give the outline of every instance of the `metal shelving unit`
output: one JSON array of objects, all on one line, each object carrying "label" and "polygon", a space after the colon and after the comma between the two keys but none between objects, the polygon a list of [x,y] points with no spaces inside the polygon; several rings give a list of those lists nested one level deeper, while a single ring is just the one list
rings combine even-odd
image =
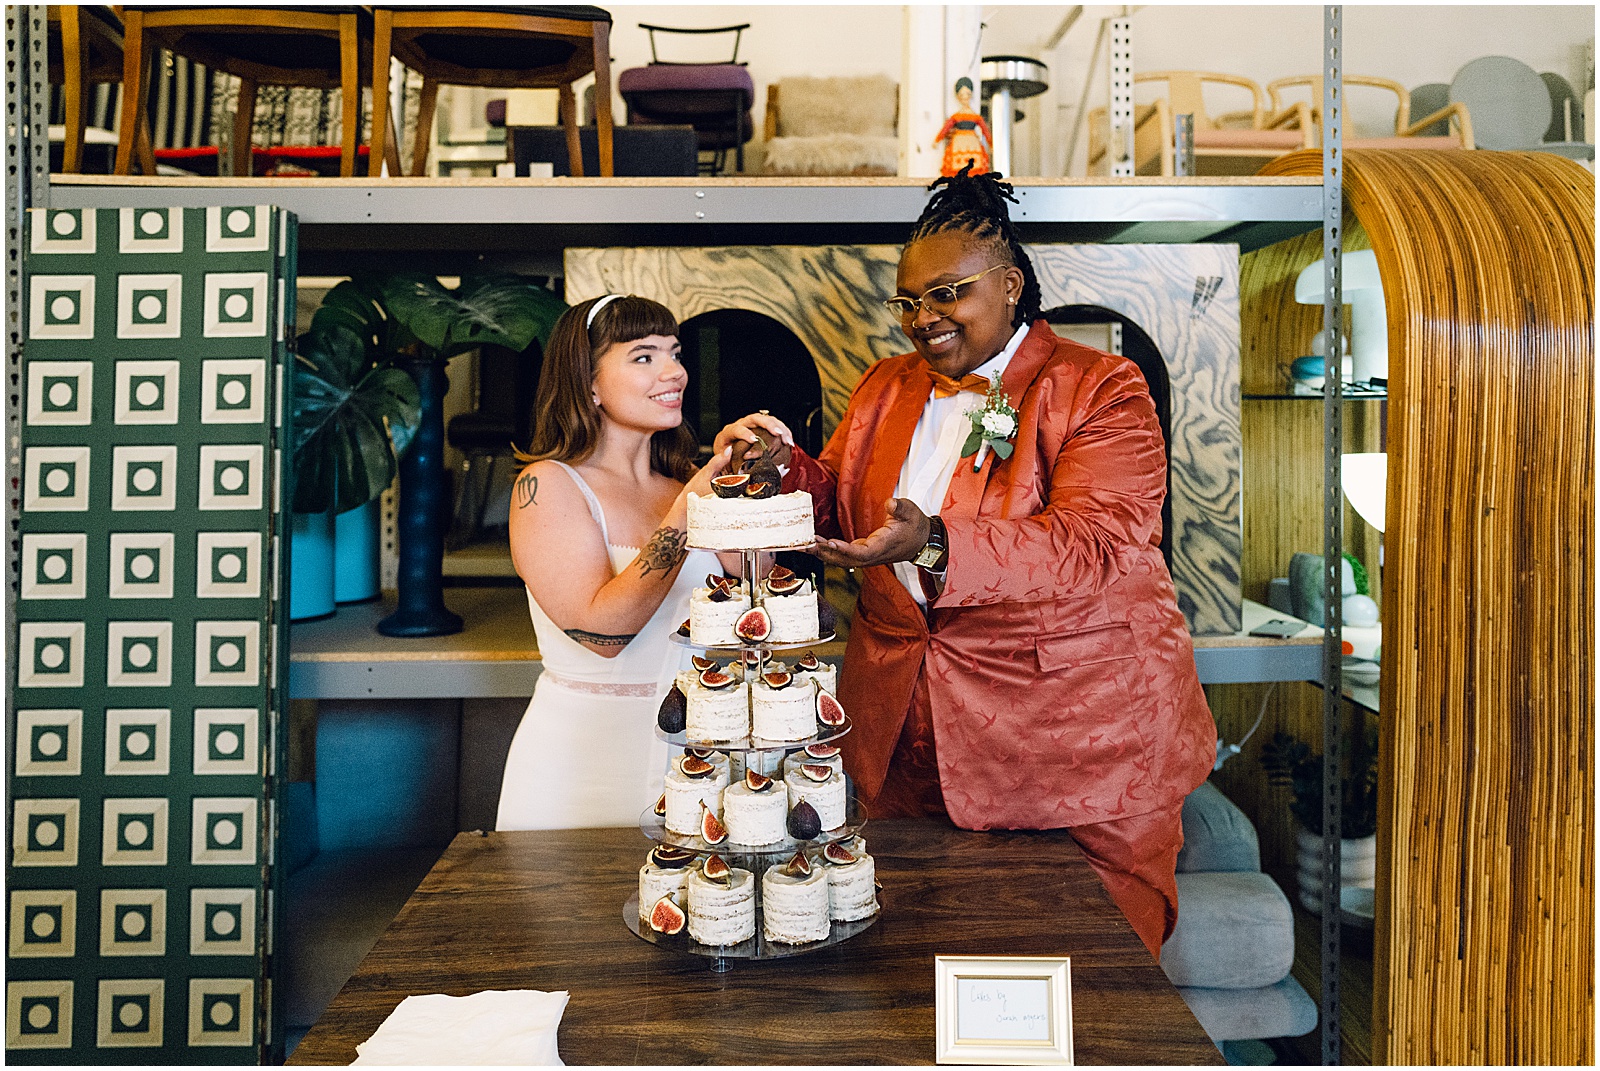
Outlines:
[{"label": "metal shelving unit", "polygon": [[[43,6],[8,8],[7,199],[8,292],[20,296],[20,215],[28,206],[85,207],[203,206],[272,203],[298,215],[302,274],[350,271],[368,264],[393,269],[420,262],[445,273],[491,258],[499,267],[547,273],[560,268],[561,250],[567,246],[882,243],[900,242],[926,198],[923,180],[599,179],[194,179],[61,176],[52,181],[45,172]],[[1342,143],[1341,8],[1324,9],[1324,178],[1018,180],[1016,219],[1025,242],[1232,243],[1247,252],[1322,227],[1326,257],[1325,318],[1331,354],[1339,350]],[[1336,624],[1325,631],[1320,675],[1325,686],[1323,902],[1339,902],[1338,721],[1341,632]],[[1337,600],[1342,527],[1339,474],[1341,415],[1338,361],[1328,362],[1324,400],[1325,599]],[[1321,1054],[1324,1063],[1339,1063],[1339,936],[1337,912],[1326,912],[1321,924]],[[15,300],[7,355],[14,373],[21,347]],[[15,581],[16,551],[8,555],[8,575]],[[6,458],[14,476],[18,458]]]}]

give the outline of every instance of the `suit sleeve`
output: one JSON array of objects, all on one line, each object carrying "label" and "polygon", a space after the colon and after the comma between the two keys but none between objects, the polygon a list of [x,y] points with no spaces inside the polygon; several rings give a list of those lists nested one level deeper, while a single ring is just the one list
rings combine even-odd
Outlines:
[{"label": "suit sleeve", "polygon": [[836,539],[850,537],[843,535],[837,499],[839,474],[842,470],[844,458],[850,446],[850,430],[853,426],[858,400],[866,386],[884,365],[879,361],[867,369],[853,391],[843,418],[818,458],[812,458],[798,446],[793,447],[790,468],[781,485],[782,493],[803,490],[812,494],[816,531],[819,536]]},{"label": "suit sleeve", "polygon": [[1155,409],[1141,374],[1132,363],[1123,362],[1102,379],[1085,376],[1071,405],[1086,415],[1069,423],[1069,432],[1047,471],[1043,511],[1020,519],[946,517],[949,551],[944,591],[935,605],[943,608],[1040,601],[1097,594],[1126,575],[1138,549],[1158,536],[1166,484],[1166,453]]}]

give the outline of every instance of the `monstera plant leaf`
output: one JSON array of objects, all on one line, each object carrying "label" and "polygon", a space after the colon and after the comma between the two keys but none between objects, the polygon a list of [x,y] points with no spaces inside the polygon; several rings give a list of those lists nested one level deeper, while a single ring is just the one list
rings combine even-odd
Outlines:
[{"label": "monstera plant leaf", "polygon": [[347,511],[375,499],[390,485],[397,472],[397,457],[407,449],[418,424],[419,392],[411,375],[386,363],[373,364],[365,337],[332,318],[299,339],[294,375],[295,404],[293,454],[296,483],[292,507],[295,512]]},{"label": "monstera plant leaf", "polygon": [[404,349],[404,341],[395,336],[408,335],[441,359],[485,345],[496,345],[520,352],[536,339],[546,339],[566,305],[551,292],[527,278],[503,273],[465,277],[454,291],[446,288],[430,275],[399,275],[386,278],[382,284],[382,304],[391,316],[391,344]]}]

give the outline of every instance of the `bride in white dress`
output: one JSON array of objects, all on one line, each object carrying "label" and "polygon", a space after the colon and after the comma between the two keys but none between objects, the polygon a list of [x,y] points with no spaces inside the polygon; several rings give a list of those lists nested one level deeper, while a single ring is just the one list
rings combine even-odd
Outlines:
[{"label": "bride in white dress", "polygon": [[525,583],[543,668],[510,748],[498,808],[498,830],[633,825],[658,795],[669,758],[667,745],[654,734],[658,705],[693,652],[670,638],[688,614],[690,591],[723,566],[711,552],[687,550],[687,493],[711,494],[710,479],[727,467],[727,450],[696,472],[696,439],[681,417],[688,377],[679,354],[676,322],[667,308],[645,298],[608,296],[574,305],[556,324],[545,356],[536,401],[536,427],[530,463],[517,478],[511,511],[510,544],[516,570]]}]

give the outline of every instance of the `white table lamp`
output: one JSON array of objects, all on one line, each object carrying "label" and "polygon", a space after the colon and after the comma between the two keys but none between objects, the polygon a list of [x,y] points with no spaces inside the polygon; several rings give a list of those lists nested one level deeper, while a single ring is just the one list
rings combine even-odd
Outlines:
[{"label": "white table lamp", "polygon": [[[1369,249],[1342,254],[1342,297],[1351,307],[1351,351],[1353,362],[1353,377],[1356,382],[1368,382],[1375,378],[1387,379],[1387,331],[1386,308],[1374,253]],[[1295,281],[1295,301],[1302,304],[1317,305],[1324,301],[1324,264],[1320,259],[1303,269]]]},{"label": "white table lamp", "polygon": [[1341,457],[1341,487],[1351,505],[1366,522],[1381,533],[1385,528],[1387,453],[1347,453]]}]

